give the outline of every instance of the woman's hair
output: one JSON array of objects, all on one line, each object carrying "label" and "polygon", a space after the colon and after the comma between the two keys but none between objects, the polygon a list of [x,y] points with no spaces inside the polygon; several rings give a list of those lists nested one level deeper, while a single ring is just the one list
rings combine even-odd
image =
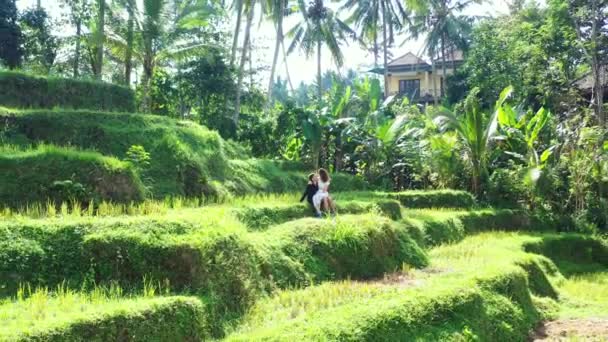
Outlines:
[{"label": "woman's hair", "polygon": [[321,168],[318,172],[321,180],[324,182],[328,182],[330,179],[328,172],[325,169]]}]

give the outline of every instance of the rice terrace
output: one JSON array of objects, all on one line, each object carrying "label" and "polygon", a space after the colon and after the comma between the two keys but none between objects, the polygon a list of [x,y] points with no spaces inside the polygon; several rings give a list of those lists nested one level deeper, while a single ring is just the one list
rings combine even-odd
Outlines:
[{"label": "rice terrace", "polygon": [[367,0],[363,1],[243,0],[0,0],[0,341],[608,341],[608,133],[604,100],[608,98],[608,2],[603,0]]}]

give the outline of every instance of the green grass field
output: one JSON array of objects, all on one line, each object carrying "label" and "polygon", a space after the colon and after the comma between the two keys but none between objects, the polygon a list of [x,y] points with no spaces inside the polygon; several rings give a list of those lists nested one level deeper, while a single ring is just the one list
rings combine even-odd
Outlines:
[{"label": "green grass field", "polygon": [[[67,212],[38,218],[14,212],[0,224],[0,264],[5,309],[2,318],[11,322],[1,331],[8,339],[51,334],[86,334],[76,328],[90,323],[89,334],[119,316],[127,328],[142,312],[155,312],[158,307],[187,312],[179,326],[166,328],[178,337],[186,330],[201,339],[224,336],[229,340],[291,339],[297,337],[306,340],[394,340],[401,336],[417,339],[459,340],[464,339],[492,340],[503,335],[519,341],[542,319],[560,317],[589,317],[601,314],[608,303],[605,296],[606,245],[593,239],[545,232],[546,227],[537,227],[520,212],[490,209],[467,210],[459,208],[427,209],[408,209],[377,192],[336,195],[342,212],[337,218],[313,219],[306,205],[297,203],[297,195],[251,196],[196,208],[194,202],[147,204],[159,210],[124,212],[119,210],[102,215]],[[63,287],[59,290],[23,291],[23,281],[38,286]],[[399,211],[380,209],[383,200]],[[31,327],[32,317],[46,322]],[[174,295],[194,296],[184,302]],[[21,279],[15,278],[14,267],[18,267]],[[93,283],[112,290],[99,290]],[[163,336],[159,330],[148,336]],[[91,322],[85,317],[102,317]],[[506,233],[501,230],[528,231]],[[588,252],[575,253],[580,247]]]},{"label": "green grass field", "polygon": [[[580,278],[563,281],[553,262],[543,256],[524,252],[524,245],[536,243],[549,235],[532,235],[517,233],[483,233],[467,238],[458,244],[441,246],[431,249],[429,255],[431,262],[429,268],[421,270],[402,270],[400,277],[380,279],[369,282],[351,281],[328,283],[298,291],[284,291],[258,303],[228,340],[263,340],[268,339],[291,340],[298,337],[307,340],[395,340],[405,338],[409,340],[456,340],[477,339],[485,341],[498,340],[522,340],[536,323],[555,314],[558,296],[576,295],[575,283],[582,286]],[[606,287],[601,283],[603,275],[584,280],[594,282],[596,289],[590,288],[586,296],[579,296],[577,300],[598,300],[593,309],[599,310],[608,303],[604,294]],[[560,310],[560,315],[569,315]]]},{"label": "green grass field", "polygon": [[560,317],[567,318],[596,317],[608,317],[608,272],[604,266],[597,271],[568,276],[560,285],[562,297],[562,301]]}]

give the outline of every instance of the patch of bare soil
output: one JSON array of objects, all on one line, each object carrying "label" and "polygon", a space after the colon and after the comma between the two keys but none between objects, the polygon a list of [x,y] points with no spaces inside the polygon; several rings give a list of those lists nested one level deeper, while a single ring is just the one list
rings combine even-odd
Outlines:
[{"label": "patch of bare soil", "polygon": [[545,322],[536,329],[530,339],[530,341],[595,341],[608,342],[608,318],[584,318],[580,319],[561,319],[553,321]]},{"label": "patch of bare soil", "polygon": [[397,286],[403,288],[419,286],[424,283],[425,279],[429,276],[447,272],[448,270],[436,268],[429,268],[431,267],[409,272],[398,272],[390,273],[385,275],[381,278],[371,280],[367,281],[374,284],[382,285],[386,285]]}]

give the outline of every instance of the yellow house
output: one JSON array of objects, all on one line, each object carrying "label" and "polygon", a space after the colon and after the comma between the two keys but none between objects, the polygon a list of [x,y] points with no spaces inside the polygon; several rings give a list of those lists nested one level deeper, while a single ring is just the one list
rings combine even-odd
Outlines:
[{"label": "yellow house", "polygon": [[[410,52],[408,53],[393,60],[388,65],[388,74],[386,82],[388,86],[386,93],[387,96],[396,95],[407,96],[412,102],[433,102],[435,97],[443,97],[444,87],[442,60],[435,60],[435,72],[433,72],[432,65]],[[462,54],[459,50],[448,57],[446,55],[446,76],[452,74],[455,68],[462,64]]]}]

